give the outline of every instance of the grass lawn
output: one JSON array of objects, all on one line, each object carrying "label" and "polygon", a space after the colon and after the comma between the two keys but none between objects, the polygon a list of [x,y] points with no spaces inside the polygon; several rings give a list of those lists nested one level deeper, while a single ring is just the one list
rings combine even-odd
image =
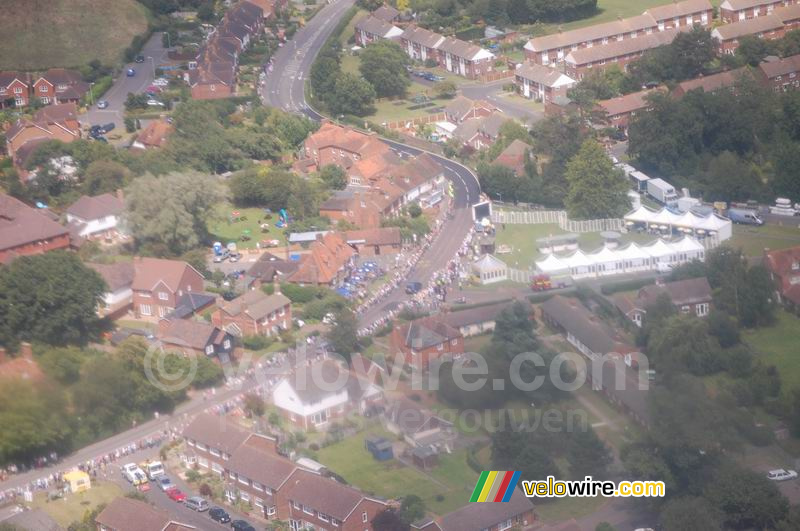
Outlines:
[{"label": "grass lawn", "polygon": [[572,498],[556,498],[552,501],[547,503],[540,503],[536,505],[535,510],[538,519],[546,523],[560,522],[574,518],[579,519],[592,513],[599,509],[607,500],[599,496],[595,497],[580,498],[576,497]]},{"label": "grass lawn", "polygon": [[761,328],[753,331],[745,330],[742,337],[744,341],[751,345],[760,356],[759,357],[766,364],[776,366],[780,374],[782,385],[782,393],[787,394],[800,387],[800,358],[797,354],[798,338],[798,329],[800,329],[800,318],[779,309],[777,313],[778,320],[775,326]]},{"label": "grass lawn", "polygon": [[768,224],[758,227],[743,225],[733,225],[733,238],[726,242],[726,245],[741,248],[747,256],[761,257],[765,248],[776,250],[800,245],[800,229],[796,220],[789,218],[794,224],[780,225]]},{"label": "grass lawn", "polygon": [[73,67],[86,64],[95,58],[106,64],[115,64],[120,61],[123,50],[130,45],[134,36],[145,32],[147,25],[147,9],[136,0],[3,0],[0,24],[0,70],[42,70],[52,67]]},{"label": "grass lawn", "polygon": [[[270,220],[265,219],[263,210],[259,208],[237,208],[228,203],[221,203],[215,207],[217,219],[209,224],[209,230],[212,237],[225,245],[229,242],[235,242],[239,248],[252,249],[256,247],[256,243],[263,239],[276,239],[281,242],[281,246],[285,245],[286,238],[283,230],[274,226],[277,221],[277,214],[273,214]],[[263,233],[259,223],[269,223],[269,232]],[[239,219],[233,219],[232,212],[239,212]]]},{"label": "grass lawn", "polygon": [[43,492],[36,494],[30,508],[41,509],[57,522],[62,528],[67,528],[71,523],[82,520],[85,514],[101,504],[107,504],[124,493],[119,486],[109,482],[95,482],[89,490],[79,494],[68,494],[65,498],[47,502],[47,495]]},{"label": "grass lawn", "polygon": [[[511,267],[522,268],[532,266],[534,261],[539,259],[541,255],[536,246],[536,240],[544,237],[566,233],[557,224],[506,224],[504,229],[498,228],[496,238],[496,245],[508,245],[512,248],[510,253],[497,255]],[[584,251],[594,251],[602,245],[602,240],[599,233],[584,233],[579,235],[579,246]],[[629,233],[622,236],[622,243],[633,241],[641,244],[650,242],[654,237],[646,234]]]},{"label": "grass lawn", "polygon": [[[319,450],[316,459],[353,485],[366,492],[386,498],[398,498],[414,493],[424,500],[429,509],[438,514],[445,514],[467,503],[470,494],[478,475],[470,469],[466,462],[466,450],[461,450],[450,455],[441,456],[439,466],[431,472],[429,476],[415,468],[406,466],[395,459],[385,462],[376,461],[364,448],[364,439],[371,435],[379,435],[393,441],[397,437],[376,426],[338,443]],[[437,502],[437,496],[443,496],[442,500]]]},{"label": "grass lawn", "polygon": [[369,13],[366,10],[360,9],[353,17],[343,31],[339,38],[340,43],[344,47],[348,47],[348,40],[354,36],[355,32],[355,25],[361,20],[367,17]]},{"label": "grass lawn", "polygon": [[491,342],[492,335],[489,333],[483,334],[466,338],[465,337],[464,344],[464,352],[473,352],[478,353]]}]

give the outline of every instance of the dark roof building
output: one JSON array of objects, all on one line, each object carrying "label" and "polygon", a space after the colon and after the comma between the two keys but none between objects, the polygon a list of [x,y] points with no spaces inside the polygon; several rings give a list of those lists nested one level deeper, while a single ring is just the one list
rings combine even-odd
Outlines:
[{"label": "dark roof building", "polygon": [[95,520],[100,531],[175,531],[196,529],[194,526],[177,522],[165,511],[144,502],[125,497],[120,497],[115,499],[104,508],[97,516]]},{"label": "dark roof building", "polygon": [[442,531],[481,531],[491,529],[526,528],[534,523],[533,503],[523,494],[519,488],[515,488],[510,500],[504,503],[471,503],[457,510],[442,517],[439,525]]},{"label": "dark roof building", "polygon": [[70,234],[68,229],[52,220],[41,212],[6,194],[0,194],[0,263],[6,263],[15,257],[42,253],[51,250],[68,248],[70,244]]}]

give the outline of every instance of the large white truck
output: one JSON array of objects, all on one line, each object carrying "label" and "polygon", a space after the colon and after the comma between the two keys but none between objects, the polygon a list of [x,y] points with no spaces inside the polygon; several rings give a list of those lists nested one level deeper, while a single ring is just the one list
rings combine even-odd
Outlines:
[{"label": "large white truck", "polygon": [[676,207],[679,198],[673,186],[662,179],[658,178],[654,178],[646,181],[647,192],[652,198],[668,207]]},{"label": "large white truck", "polygon": [[149,480],[154,481],[159,477],[165,475],[165,469],[160,461],[149,461],[151,462],[146,462],[141,465],[142,470],[145,472]]}]

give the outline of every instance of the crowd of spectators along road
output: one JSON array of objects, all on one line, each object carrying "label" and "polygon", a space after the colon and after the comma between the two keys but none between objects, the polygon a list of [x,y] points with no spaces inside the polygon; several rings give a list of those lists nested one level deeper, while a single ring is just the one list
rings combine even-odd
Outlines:
[{"label": "crowd of spectators along road", "polygon": [[[455,285],[459,285],[465,266],[462,259],[470,254],[470,243],[474,234],[474,228],[471,228],[455,256],[450,260],[445,268],[435,271],[426,285],[416,293],[409,296],[408,300],[401,303],[370,324],[358,330],[358,336],[364,336],[372,334],[386,325],[405,309],[409,309],[422,312],[435,312],[446,299],[448,291]],[[436,224],[430,233],[426,235],[421,244],[409,254],[401,253],[397,262],[400,266],[393,273],[390,281],[357,308],[356,315],[362,315],[370,308],[380,303],[412,276],[421,257],[442,233],[444,222],[443,217],[436,219]],[[444,214],[449,217],[452,209],[448,208]]]}]

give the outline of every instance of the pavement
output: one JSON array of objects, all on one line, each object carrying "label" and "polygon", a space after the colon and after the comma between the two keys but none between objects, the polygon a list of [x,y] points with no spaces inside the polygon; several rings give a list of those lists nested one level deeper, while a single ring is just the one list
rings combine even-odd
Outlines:
[{"label": "pavement", "polygon": [[[168,50],[162,46],[162,33],[154,33],[139,53],[145,57],[145,63],[130,63],[125,65],[109,90],[99,98],[110,103],[106,109],[98,109],[96,100],[80,118],[83,123],[89,125],[99,125],[113,122],[117,128],[124,127],[124,122],[125,102],[129,93],[143,93],[147,87],[151,85],[154,79],[155,69],[167,59]],[[133,68],[136,73],[134,77],[127,77],[126,73],[128,68]]]},{"label": "pavement", "polygon": [[473,100],[484,100],[489,102],[505,113],[529,125],[533,124],[544,118],[544,113],[521,103],[514,102],[509,99],[510,93],[504,91],[502,87],[512,82],[511,78],[484,84],[465,84],[460,87],[462,95]]}]

